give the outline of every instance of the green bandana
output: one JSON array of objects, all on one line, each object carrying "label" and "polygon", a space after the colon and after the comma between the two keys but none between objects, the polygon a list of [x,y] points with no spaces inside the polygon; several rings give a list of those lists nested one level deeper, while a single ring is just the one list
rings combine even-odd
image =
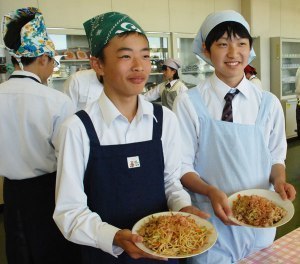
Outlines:
[{"label": "green bandana", "polygon": [[124,32],[132,31],[141,33],[145,35],[145,33],[141,27],[133,20],[127,15],[116,12],[110,12],[103,14],[99,15],[87,21],[83,24],[88,40],[90,48],[91,55],[96,57],[106,44],[115,36]]}]

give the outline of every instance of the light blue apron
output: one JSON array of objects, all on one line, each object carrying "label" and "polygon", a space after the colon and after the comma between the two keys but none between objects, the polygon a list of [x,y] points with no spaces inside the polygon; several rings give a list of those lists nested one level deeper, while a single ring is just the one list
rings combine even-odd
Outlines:
[{"label": "light blue apron", "polygon": [[[272,189],[269,179],[271,168],[271,156],[263,133],[272,101],[272,96],[267,92],[263,93],[262,99],[255,125],[250,125],[240,124],[215,120],[211,118],[205,105],[197,88],[193,88],[188,91],[189,97],[195,108],[200,122],[199,147],[195,158],[194,167],[204,181],[211,185],[215,186],[229,195],[238,191],[254,188]],[[218,233],[218,241],[210,250],[203,254],[188,260],[188,263],[199,264],[222,264],[233,263],[253,252],[268,246],[273,242],[276,230],[275,228],[263,229],[256,229],[238,226],[226,226],[214,215],[212,207],[207,197],[195,193],[191,193],[192,200],[193,204],[212,215],[210,220],[216,228]]]}]

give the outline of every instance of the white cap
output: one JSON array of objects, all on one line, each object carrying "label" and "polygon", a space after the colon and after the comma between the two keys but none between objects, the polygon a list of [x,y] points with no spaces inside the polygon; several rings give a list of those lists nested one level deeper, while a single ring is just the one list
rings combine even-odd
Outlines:
[{"label": "white cap", "polygon": [[[204,55],[204,51],[202,45],[205,41],[208,35],[214,27],[218,25],[223,22],[231,21],[239,23],[243,25],[247,30],[250,35],[250,29],[249,25],[242,15],[239,13],[235,11],[231,10],[222,10],[224,11],[220,11],[212,13],[206,17],[206,18],[202,24],[194,40],[193,45],[193,52],[198,56],[204,60],[211,65],[212,65],[212,63],[209,58],[208,58]],[[252,46],[250,53],[248,64],[256,57],[253,47]]]},{"label": "white cap", "polygon": [[181,62],[179,60],[175,59],[172,59],[170,58],[166,60],[163,64],[164,65],[172,68],[176,70],[178,70],[181,66]]}]

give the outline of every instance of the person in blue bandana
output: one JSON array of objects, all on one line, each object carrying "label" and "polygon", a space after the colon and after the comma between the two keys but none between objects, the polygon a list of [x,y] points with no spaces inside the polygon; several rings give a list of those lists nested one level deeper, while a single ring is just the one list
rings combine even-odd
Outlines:
[{"label": "person in blue bandana", "polygon": [[0,175],[4,176],[4,220],[7,262],[11,264],[52,264],[61,263],[70,264],[80,263],[80,253],[78,245],[70,242],[65,239],[57,227],[52,217],[55,204],[55,188],[57,161],[55,149],[59,127],[66,118],[73,114],[75,110],[71,101],[66,95],[44,85],[53,71],[55,64],[54,56],[55,52],[54,44],[48,36],[43,16],[38,8],[30,7],[18,9],[4,16],[2,25],[3,41],[12,58],[15,69],[8,81],[0,84],[0,142],[1,149],[0,170]]},{"label": "person in blue bandana", "polygon": [[[127,15],[116,12],[109,12],[95,17],[85,22],[84,26],[90,47],[92,67],[100,77],[104,89],[98,100],[90,104],[67,120],[61,127],[57,177],[56,204],[54,219],[64,236],[71,241],[82,245],[83,264],[136,264],[165,263],[166,261],[144,252],[136,246],[134,242],[141,242],[143,237],[133,234],[130,230],[137,221],[153,213],[171,210],[188,212],[204,217],[209,216],[191,205],[190,195],[183,189],[180,179],[181,154],[179,128],[175,114],[167,108],[145,101],[141,94],[151,70],[150,52],[148,40],[142,28]],[[178,263],[177,260],[169,260],[167,263]]]},{"label": "person in blue bandana", "polygon": [[287,146],[285,134],[284,116],[280,102],[274,95],[251,84],[244,74],[244,68],[256,57],[252,47],[252,40],[248,23],[238,12],[228,10],[211,13],[204,21],[194,41],[193,51],[198,56],[203,59],[215,68],[214,74],[186,93],[178,96],[174,103],[173,109],[179,120],[182,137],[185,141],[182,145],[182,157],[183,161],[181,182],[190,192],[193,204],[212,215],[210,219],[217,229],[218,235],[218,240],[212,249],[198,256],[188,259],[187,263],[198,264],[225,264],[234,263],[251,253],[271,245],[275,236],[276,228],[257,229],[233,225],[229,218],[232,213],[228,201],[228,196],[236,192],[246,189],[266,189],[275,190],[284,199],[294,200],[296,193],[295,188],[286,182],[285,163]]}]

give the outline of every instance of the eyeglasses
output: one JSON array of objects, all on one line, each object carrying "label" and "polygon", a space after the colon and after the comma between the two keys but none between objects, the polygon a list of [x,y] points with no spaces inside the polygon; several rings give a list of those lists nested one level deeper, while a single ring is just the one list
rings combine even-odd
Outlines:
[{"label": "eyeglasses", "polygon": [[53,58],[54,69],[55,67],[56,69],[59,65],[59,62],[57,61]]},{"label": "eyeglasses", "polygon": [[60,64],[59,63],[56,59],[49,56],[47,57],[51,60],[53,60],[53,64],[54,68],[55,68],[59,67]]}]

